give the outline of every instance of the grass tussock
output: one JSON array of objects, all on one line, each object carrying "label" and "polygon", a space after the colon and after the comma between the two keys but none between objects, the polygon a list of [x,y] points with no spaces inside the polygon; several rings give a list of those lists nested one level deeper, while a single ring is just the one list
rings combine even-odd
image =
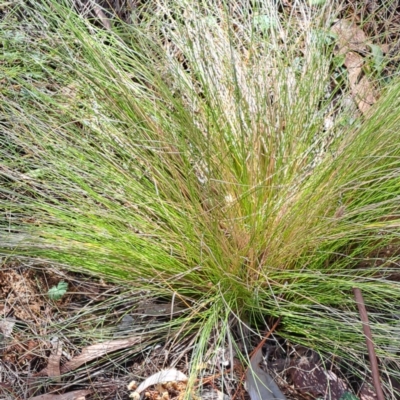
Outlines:
[{"label": "grass tussock", "polygon": [[162,1],[154,3],[151,13],[138,9],[136,23],[130,26],[121,25],[108,32],[96,27],[59,2],[44,1],[23,9],[22,23],[13,12],[2,23],[0,38],[4,52],[0,95],[1,223],[1,252],[18,257],[34,257],[124,280],[135,287],[173,296],[194,307],[193,316],[200,329],[197,359],[201,357],[211,330],[220,321],[227,321],[231,313],[253,324],[268,315],[281,318],[280,335],[320,350],[343,355],[348,362],[363,365],[364,341],[351,288],[360,287],[368,304],[377,352],[389,360],[388,375],[397,376],[398,356],[386,349],[399,345],[396,316],[400,306],[400,289],[396,280],[398,261],[400,170],[400,83],[393,79],[368,117],[357,116],[350,103],[345,69],[337,67],[330,30],[335,15],[333,6],[311,7],[299,1],[289,14],[265,1],[254,3]]}]

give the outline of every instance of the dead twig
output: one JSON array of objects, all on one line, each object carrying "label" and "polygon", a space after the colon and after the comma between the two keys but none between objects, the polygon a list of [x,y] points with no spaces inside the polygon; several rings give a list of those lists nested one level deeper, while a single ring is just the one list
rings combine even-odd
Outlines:
[{"label": "dead twig", "polygon": [[364,334],[366,338],[366,342],[370,361],[372,378],[377,397],[378,400],[384,400],[384,396],[381,385],[379,374],[379,370],[375,351],[372,338],[372,335],[369,323],[368,316],[365,306],[364,300],[360,288],[353,288],[353,292],[356,300],[363,327]]},{"label": "dead twig", "polygon": [[272,327],[266,334],[259,344],[254,348],[250,354],[250,359],[254,358],[253,357],[258,351],[265,343],[275,330],[279,324],[280,323],[280,319],[279,317]]}]

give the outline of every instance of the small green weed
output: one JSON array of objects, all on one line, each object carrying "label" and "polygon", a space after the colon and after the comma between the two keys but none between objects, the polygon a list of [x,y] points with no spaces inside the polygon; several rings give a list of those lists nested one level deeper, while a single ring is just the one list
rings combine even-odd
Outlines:
[{"label": "small green weed", "polygon": [[68,290],[68,283],[64,282],[65,281],[61,281],[56,285],[58,286],[54,286],[48,290],[47,294],[51,300],[52,300],[56,301],[61,299],[65,294]]}]

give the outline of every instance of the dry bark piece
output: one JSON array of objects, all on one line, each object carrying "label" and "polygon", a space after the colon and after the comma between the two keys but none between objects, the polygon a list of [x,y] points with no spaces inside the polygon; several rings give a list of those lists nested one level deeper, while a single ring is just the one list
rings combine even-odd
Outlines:
[{"label": "dry bark piece", "polygon": [[128,338],[112,340],[89,346],[83,349],[80,355],[76,356],[62,366],[61,371],[62,374],[76,369],[82,365],[106,354],[132,346],[140,343],[142,339],[138,337],[128,337]]}]

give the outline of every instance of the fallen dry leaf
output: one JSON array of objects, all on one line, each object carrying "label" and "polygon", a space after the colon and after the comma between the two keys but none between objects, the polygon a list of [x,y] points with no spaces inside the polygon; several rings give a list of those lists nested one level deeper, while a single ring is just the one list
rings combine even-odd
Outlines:
[{"label": "fallen dry leaf", "polygon": [[376,101],[376,97],[374,95],[374,88],[366,76],[362,77],[360,81],[359,78],[362,71],[362,66],[364,62],[363,57],[357,53],[351,51],[346,54],[344,64],[348,71],[348,77],[353,98],[361,112],[366,115],[371,107]]},{"label": "fallen dry leaf", "polygon": [[352,90],[354,97],[360,111],[366,116],[371,107],[377,100],[374,94],[374,90],[373,86],[365,75],[359,82]]},{"label": "fallen dry leaf", "polygon": [[353,52],[348,52],[345,57],[344,65],[345,65],[348,71],[348,74],[351,87],[352,86],[356,85],[359,76],[362,71],[362,68],[364,61],[363,57],[357,53]]},{"label": "fallen dry leaf", "polygon": [[135,391],[139,394],[145,390],[149,387],[154,385],[161,384],[169,382],[185,382],[189,379],[186,375],[174,368],[163,370],[158,372],[154,374],[149,377],[139,385]]},{"label": "fallen dry leaf", "polygon": [[29,400],[85,400],[86,396],[87,396],[93,392],[90,390],[76,390],[78,391],[74,391],[62,394],[46,394],[33,397]]},{"label": "fallen dry leaf", "polygon": [[100,20],[103,25],[106,29],[111,30],[111,25],[110,21],[100,7],[95,2],[94,6],[94,10],[93,8],[95,14]]},{"label": "fallen dry leaf", "polygon": [[62,344],[59,340],[55,340],[52,344],[53,348],[48,360],[48,364],[46,370],[48,376],[51,377],[59,378],[61,374],[60,369],[60,363],[62,352]]},{"label": "fallen dry leaf", "polygon": [[74,357],[66,363],[61,367],[61,374],[74,370],[78,368],[82,365],[106,354],[131,346],[138,344],[143,340],[138,337],[128,337],[128,338],[112,340],[89,346],[83,349],[80,355]]},{"label": "fallen dry leaf", "polygon": [[364,58],[356,52],[366,53],[367,49],[367,38],[363,30],[354,23],[347,20],[339,20],[331,29],[337,36],[337,45],[335,51],[335,55],[345,55],[345,60],[344,64],[347,68],[349,81],[353,97],[360,111],[365,115],[367,114],[372,105],[376,102],[376,98],[374,94],[374,87],[366,76],[359,80],[364,62]]},{"label": "fallen dry leaf", "polygon": [[331,31],[337,35],[337,46],[335,52],[336,55],[341,54],[345,54],[349,51],[356,51],[363,52],[367,50],[366,41],[367,43],[367,38],[363,30],[359,28],[356,24],[350,21],[346,20],[340,20],[332,26]]}]

